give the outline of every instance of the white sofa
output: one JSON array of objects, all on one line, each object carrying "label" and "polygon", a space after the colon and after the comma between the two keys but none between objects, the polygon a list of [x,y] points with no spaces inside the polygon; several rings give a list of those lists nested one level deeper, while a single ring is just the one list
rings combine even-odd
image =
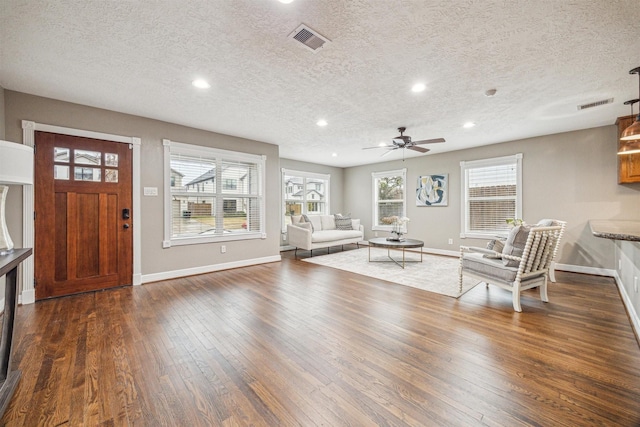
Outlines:
[{"label": "white sofa", "polygon": [[352,230],[337,229],[334,215],[307,215],[309,223],[299,216],[292,217],[293,224],[287,225],[288,244],[295,246],[297,256],[297,249],[301,249],[310,251],[313,256],[313,249],[328,248],[328,253],[331,246],[338,246],[346,244],[358,243],[364,239],[364,228],[360,223],[360,219],[351,219]]}]

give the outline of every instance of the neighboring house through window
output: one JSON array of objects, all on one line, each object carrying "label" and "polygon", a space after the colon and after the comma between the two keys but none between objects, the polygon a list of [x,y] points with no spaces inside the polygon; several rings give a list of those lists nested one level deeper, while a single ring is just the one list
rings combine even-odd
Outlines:
[{"label": "neighboring house through window", "polygon": [[522,218],[522,153],[516,155],[472,161],[460,161],[461,171],[462,193],[462,214],[461,237],[484,238],[493,238],[497,236],[506,236],[508,232],[507,218]]},{"label": "neighboring house through window", "polygon": [[265,156],[254,155],[187,144],[164,140],[165,150],[165,232],[164,247],[180,245],[220,241],[265,238],[264,190]]},{"label": "neighboring house through window", "polygon": [[382,230],[391,231],[392,225],[385,219],[393,216],[402,217],[406,216],[406,169],[372,173],[373,203],[373,216],[372,223],[373,225],[372,230]]},{"label": "neighboring house through window", "polygon": [[286,225],[291,223],[291,217],[304,214],[330,214],[329,201],[330,175],[282,169],[282,181],[284,209],[283,222],[283,232],[286,231]]}]

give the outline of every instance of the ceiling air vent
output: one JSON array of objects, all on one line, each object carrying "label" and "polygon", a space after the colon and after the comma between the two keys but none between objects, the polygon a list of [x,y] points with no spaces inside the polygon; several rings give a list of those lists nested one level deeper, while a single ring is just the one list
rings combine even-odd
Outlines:
[{"label": "ceiling air vent", "polygon": [[294,31],[289,35],[289,37],[299,42],[306,48],[310,50],[315,53],[319,51],[327,43],[331,43],[328,39],[306,25],[302,24]]},{"label": "ceiling air vent", "polygon": [[608,104],[613,103],[614,99],[615,98],[610,98],[608,99],[602,100],[586,104],[576,106],[579,111],[586,109],[595,107]]}]

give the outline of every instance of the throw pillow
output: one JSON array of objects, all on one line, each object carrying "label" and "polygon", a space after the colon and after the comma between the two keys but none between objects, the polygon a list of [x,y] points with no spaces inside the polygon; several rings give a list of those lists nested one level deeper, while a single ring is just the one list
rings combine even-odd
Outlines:
[{"label": "throw pillow", "polygon": [[[518,257],[522,256],[528,237],[530,229],[530,226],[524,225],[520,225],[511,229],[503,249],[502,254]],[[516,267],[520,264],[518,261],[503,259],[503,263],[505,266]]]},{"label": "throw pillow", "polygon": [[300,222],[296,224],[295,225],[295,226],[309,230],[313,232],[313,224],[309,222]]},{"label": "throw pillow", "polygon": [[336,230],[335,217],[334,215],[321,215],[320,217],[322,228],[322,230]]},{"label": "throw pillow", "polygon": [[311,224],[311,229],[313,233],[315,230],[313,226],[313,224],[309,218],[306,214],[303,214],[302,217],[303,218],[305,223],[307,223]]},{"label": "throw pillow", "polygon": [[350,215],[348,216],[344,216],[340,214],[335,214],[334,217],[336,228],[338,230],[351,230],[353,229],[351,220]]},{"label": "throw pillow", "polygon": [[[498,253],[502,253],[504,248],[504,242],[501,240],[491,240],[487,245],[487,249],[492,250]],[[486,254],[482,255],[486,258],[499,259],[502,257],[500,255],[488,254]]]}]

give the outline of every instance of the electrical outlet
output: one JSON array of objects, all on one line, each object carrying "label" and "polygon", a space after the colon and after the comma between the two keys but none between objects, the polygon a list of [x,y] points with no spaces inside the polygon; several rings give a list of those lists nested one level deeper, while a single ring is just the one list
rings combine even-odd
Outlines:
[{"label": "electrical outlet", "polygon": [[374,237],[378,237],[378,232],[376,232],[378,231],[374,232]]},{"label": "electrical outlet", "polygon": [[634,289],[637,294],[638,292],[638,276],[634,276]]},{"label": "electrical outlet", "polygon": [[453,239],[451,238],[448,239],[448,244],[451,245],[453,244]]},{"label": "electrical outlet", "polygon": [[220,249],[221,253],[226,253],[226,247],[225,245],[221,245]]},{"label": "electrical outlet", "polygon": [[620,258],[618,261],[618,270],[621,270],[622,268],[622,261]]},{"label": "electrical outlet", "polygon": [[286,233],[285,233],[283,234],[282,235],[282,240],[285,241],[286,241],[287,237]]}]

